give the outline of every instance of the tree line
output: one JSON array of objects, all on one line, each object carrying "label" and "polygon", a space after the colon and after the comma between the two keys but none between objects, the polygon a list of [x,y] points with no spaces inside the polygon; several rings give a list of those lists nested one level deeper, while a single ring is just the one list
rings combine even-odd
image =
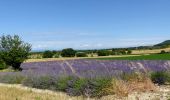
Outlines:
[{"label": "tree line", "polygon": [[131,50],[125,49],[121,49],[103,50],[75,50],[71,48],[67,48],[62,50],[63,51],[57,51],[53,50],[53,51],[48,50],[41,53],[35,52],[37,53],[31,53],[31,44],[27,43],[23,41],[22,40],[18,35],[12,35],[14,36],[8,35],[2,35],[0,38],[0,69],[11,67],[15,70],[20,70],[21,72],[22,68],[19,66],[21,66],[21,62],[22,63],[27,59],[28,59],[30,55],[42,55],[42,58],[50,58],[67,57],[86,57],[90,54],[92,56],[94,55],[92,54],[97,54],[99,56],[119,55],[122,55],[131,54]]}]

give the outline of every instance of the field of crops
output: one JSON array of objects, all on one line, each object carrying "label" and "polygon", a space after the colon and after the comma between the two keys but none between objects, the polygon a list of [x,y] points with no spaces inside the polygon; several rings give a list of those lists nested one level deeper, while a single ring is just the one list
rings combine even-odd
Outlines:
[{"label": "field of crops", "polygon": [[170,60],[170,54],[152,54],[150,55],[146,55],[136,56],[122,57],[110,57],[100,58],[96,58],[94,59],[103,60]]},{"label": "field of crops", "polygon": [[166,70],[170,69],[170,61],[162,60],[136,60],[132,61],[128,60],[92,60],[82,59],[78,59],[76,60],[65,60],[55,61],[41,62],[37,62],[23,63],[22,65],[23,71],[21,72],[8,72],[0,73],[1,74],[9,73],[7,74],[20,73],[25,75],[29,75],[30,74],[35,76],[40,75],[56,75],[54,76],[63,75],[75,75],[83,77],[87,77],[106,76],[113,76],[119,74],[132,72],[141,71],[139,72],[158,71]]},{"label": "field of crops", "polygon": [[[131,93],[131,88],[128,87],[134,87],[134,83],[137,87],[138,85],[138,84],[142,84],[143,87],[138,87],[136,89],[148,91],[153,90],[154,85],[153,84],[148,77],[143,77],[140,73],[136,75],[132,73],[139,72],[140,72],[147,75],[148,73],[153,72],[162,71],[166,71],[170,70],[170,61],[166,60],[111,60],[106,60],[84,59],[74,59],[70,60],[60,60],[56,61],[36,62],[31,62],[23,63],[21,67],[24,69],[20,72],[21,71],[8,71],[0,72],[0,82],[3,83],[18,84],[22,84],[25,86],[42,89],[46,89],[55,91],[59,91],[66,92],[68,95],[73,96],[80,96],[82,95],[86,97],[99,97],[111,94],[116,94],[120,95],[127,96],[127,93]],[[132,74],[132,80],[134,76],[134,79],[138,81],[135,81],[132,85],[131,83],[127,84],[127,80],[125,87],[121,87],[121,91],[126,87],[128,88],[123,93],[118,90],[116,89],[119,89],[121,85],[119,84],[125,84],[118,80],[130,76],[127,74]],[[112,90],[114,91],[105,91],[105,89],[107,90],[108,88]],[[138,76],[142,77],[144,78],[138,78]],[[117,88],[115,88],[115,84]]]}]

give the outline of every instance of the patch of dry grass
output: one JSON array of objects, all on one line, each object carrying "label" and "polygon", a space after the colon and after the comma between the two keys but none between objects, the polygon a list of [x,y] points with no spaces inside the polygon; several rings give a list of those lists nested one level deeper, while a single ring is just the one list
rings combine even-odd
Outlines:
[{"label": "patch of dry grass", "polygon": [[158,90],[156,88],[156,87],[149,78],[143,77],[142,78],[138,79],[140,78],[136,78],[132,79],[132,78],[129,80],[128,81],[122,80],[113,79],[111,83],[112,84],[107,87],[103,89],[104,92],[112,94],[115,94],[121,97],[125,97],[134,92],[148,92],[148,91],[150,92]]},{"label": "patch of dry grass", "polygon": [[0,87],[0,100],[86,100],[82,97],[71,97],[63,93],[59,92],[55,92],[55,93],[48,91],[44,90],[34,89],[23,87],[19,85],[9,85],[1,84]]},{"label": "patch of dry grass", "polygon": [[81,59],[95,58],[107,58],[120,57],[129,57],[138,56],[142,56],[140,55],[112,55],[108,56],[101,56],[87,57],[69,57],[65,58],[67,57],[61,58],[48,58],[34,59],[29,59],[24,62],[40,62],[53,61],[64,60],[68,60]]},{"label": "patch of dry grass", "polygon": [[35,59],[29,59],[24,62],[40,62],[53,61],[64,60],[68,60],[79,59],[81,58],[78,58],[74,57],[76,58],[72,57],[73,58],[49,58]]}]

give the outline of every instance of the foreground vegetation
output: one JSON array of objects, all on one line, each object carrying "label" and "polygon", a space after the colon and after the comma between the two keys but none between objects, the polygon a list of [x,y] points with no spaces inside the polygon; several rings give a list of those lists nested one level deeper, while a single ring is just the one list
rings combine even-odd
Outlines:
[{"label": "foreground vegetation", "polygon": [[28,88],[18,85],[10,85],[0,84],[0,100],[70,100],[68,99],[75,100],[84,100],[84,98],[82,97],[72,97],[60,92],[56,92],[56,93],[50,91],[46,91],[34,89]]},{"label": "foreground vegetation", "polygon": [[169,90],[170,92],[170,87],[163,86],[157,87],[157,91],[153,92],[145,92],[147,93],[141,92],[135,93],[135,92],[128,95],[128,97],[119,97],[115,95],[103,96],[105,97],[99,98],[86,98],[82,96],[76,97],[69,96],[64,93],[58,92],[56,92],[45,90],[30,88],[29,88],[19,85],[1,84],[0,85],[0,92],[1,92],[0,96],[0,100],[137,100],[135,99],[144,100],[159,100],[161,99],[166,100],[170,100],[170,95]]},{"label": "foreground vegetation", "polygon": [[64,92],[71,96],[76,96],[95,97],[100,97],[110,95],[115,95],[115,94],[119,96],[128,96],[128,94],[129,94],[136,91],[144,92],[151,91],[156,91],[155,84],[162,85],[164,85],[170,83],[170,79],[169,74],[168,72],[154,72],[149,75],[149,76],[145,74],[141,73],[123,74],[120,78],[108,77],[88,78],[84,78],[72,76],[65,76],[61,77],[47,76],[48,75],[42,76],[37,76],[27,77],[23,76],[20,74],[10,75],[12,74],[6,75],[2,75],[0,78],[0,82],[2,83],[15,84],[22,84],[29,87],[41,89],[48,89],[48,90]]}]

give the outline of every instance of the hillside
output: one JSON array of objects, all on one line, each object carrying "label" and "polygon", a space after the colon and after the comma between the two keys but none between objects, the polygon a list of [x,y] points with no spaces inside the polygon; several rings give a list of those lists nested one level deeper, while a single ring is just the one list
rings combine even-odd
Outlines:
[{"label": "hillside", "polygon": [[154,45],[154,47],[160,47],[165,48],[170,46],[170,40],[167,40],[163,42],[158,44]]}]

